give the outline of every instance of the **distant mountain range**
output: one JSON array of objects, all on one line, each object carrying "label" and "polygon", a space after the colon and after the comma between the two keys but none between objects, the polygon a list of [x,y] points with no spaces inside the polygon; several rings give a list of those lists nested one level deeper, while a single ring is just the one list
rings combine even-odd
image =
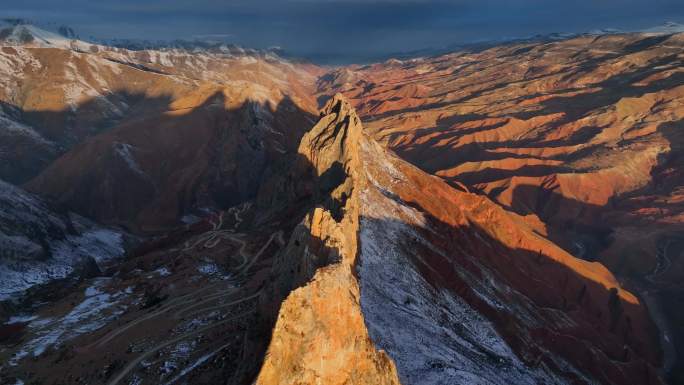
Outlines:
[{"label": "distant mountain range", "polygon": [[[206,52],[215,54],[236,55],[270,54],[294,60],[303,59],[292,56],[285,48],[273,47],[262,49],[245,48],[239,45],[210,39],[183,39],[161,40],[131,39],[102,39],[92,38],[82,39],[73,28],[65,25],[48,25],[38,24],[26,19],[6,18],[0,20],[0,40],[24,42],[32,36],[36,41],[62,47],[72,40],[77,40],[79,45],[91,44],[135,50],[177,50],[189,52]],[[398,59],[407,59],[426,56],[434,56],[455,51],[477,51],[504,44],[521,43],[548,42],[586,35],[603,35],[640,32],[658,34],[671,34],[684,32],[684,24],[669,21],[659,26],[633,31],[609,28],[592,30],[587,32],[571,33],[560,32],[522,37],[508,37],[484,40],[467,43],[459,43],[441,47],[391,53],[374,56],[347,57],[343,58],[337,55],[316,54],[305,59],[321,64],[350,63],[365,63],[383,61],[391,58]]]},{"label": "distant mountain range", "polygon": [[83,39],[71,27],[63,25],[56,26],[35,24],[28,20],[22,19],[0,19],[0,41],[17,44],[34,44],[47,47],[72,48],[88,50],[92,47],[98,47],[121,48],[133,51],[151,50],[162,51],[184,51],[190,53],[208,53],[216,55],[285,55],[284,51],[276,47],[265,49],[255,49],[242,47],[238,45],[209,40],[181,40],[153,41],[141,39],[97,39],[93,38]]}]

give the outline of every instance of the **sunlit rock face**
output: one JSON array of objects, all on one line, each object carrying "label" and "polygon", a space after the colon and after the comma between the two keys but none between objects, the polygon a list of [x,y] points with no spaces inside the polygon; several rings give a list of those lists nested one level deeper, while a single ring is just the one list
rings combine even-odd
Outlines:
[{"label": "sunlit rock face", "polygon": [[[534,232],[520,216],[503,210],[488,198],[460,191],[391,155],[362,131],[357,116],[340,96],[335,96],[324,109],[320,122],[303,138],[299,152],[311,163],[316,175],[326,175],[334,164],[340,163],[347,178],[339,179],[328,200],[308,215],[304,223],[309,236],[323,241],[323,247],[305,238],[297,240],[307,257],[321,261],[321,249],[328,258],[311,281],[290,293],[280,310],[273,337],[259,381],[269,383],[305,378],[305,382],[362,383],[373,377],[377,383],[388,383],[392,369],[368,353],[380,348],[391,358],[401,383],[440,383],[452,380],[507,384],[622,382],[637,375],[658,383],[656,331],[640,301],[622,288],[610,272],[601,265],[577,259]],[[302,257],[293,252],[286,260],[299,262]]]},{"label": "sunlit rock face", "polygon": [[[393,363],[383,351],[377,351],[368,333],[360,304],[359,284],[355,272],[358,250],[360,194],[365,184],[360,153],[364,138],[360,120],[353,109],[345,99],[336,94],[323,109],[320,120],[303,138],[298,151],[304,164],[308,164],[311,173],[315,176],[320,203],[308,213],[303,223],[307,230],[290,241],[299,245],[283,256],[282,262],[275,265],[275,271],[281,280],[287,276],[287,268],[309,271],[310,279],[290,293],[281,306],[263,367],[257,379],[258,384],[314,383],[339,384],[398,384],[399,380]],[[311,269],[311,265],[319,265],[318,269]]]}]

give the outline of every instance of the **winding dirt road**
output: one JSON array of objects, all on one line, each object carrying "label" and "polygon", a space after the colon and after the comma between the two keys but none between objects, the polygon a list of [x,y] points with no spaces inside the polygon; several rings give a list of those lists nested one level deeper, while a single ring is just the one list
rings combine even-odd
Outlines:
[{"label": "winding dirt road", "polygon": [[[641,296],[645,303],[654,322],[660,331],[660,342],[664,353],[663,370],[668,375],[676,365],[678,354],[675,343],[673,328],[664,313],[661,306],[661,302],[657,294],[648,289],[641,292]],[[661,277],[671,268],[673,255],[679,254],[684,243],[684,237],[678,236],[664,238],[658,242],[656,256],[656,265],[653,271],[644,278],[651,284],[658,284]]]},{"label": "winding dirt road", "polygon": [[252,310],[214,324],[205,326],[193,331],[176,337],[163,343],[159,344],[154,347],[149,349],[125,366],[124,369],[108,382],[108,385],[116,385],[120,381],[127,376],[129,372],[135,368],[141,361],[162,349],[189,337],[199,334],[208,330],[234,321],[252,313]]},{"label": "winding dirt road", "polygon": [[[178,320],[190,317],[194,317],[206,312],[229,308],[259,297],[260,291],[226,303],[212,304],[216,301],[239,290],[233,285],[227,289],[222,287],[228,282],[222,281],[199,289],[167,302],[163,307],[156,311],[140,317],[123,326],[108,333],[95,342],[81,349],[85,351],[94,348],[100,348],[133,327],[140,324],[171,313],[171,317]],[[246,250],[248,245],[246,241],[242,239],[246,234],[234,233],[241,220],[240,215],[242,211],[236,210],[234,214],[236,224],[234,229],[222,230],[224,222],[224,213],[220,214],[216,223],[212,223],[213,230],[203,233],[192,243],[186,242],[181,252],[189,252],[201,246],[204,250],[214,248],[223,241],[235,242],[240,245],[238,253],[242,260],[232,273],[235,278],[227,283],[233,284],[238,280],[247,276],[250,270],[274,241],[281,247],[285,245],[284,233],[280,231],[272,233],[268,239],[254,255],[249,255]],[[107,385],[116,385],[136,368],[139,363],[156,352],[175,343],[221,325],[234,321],[252,313],[252,309],[241,314],[201,328],[176,336],[170,340],[166,340],[146,350],[129,363],[113,378],[109,381]]]}]

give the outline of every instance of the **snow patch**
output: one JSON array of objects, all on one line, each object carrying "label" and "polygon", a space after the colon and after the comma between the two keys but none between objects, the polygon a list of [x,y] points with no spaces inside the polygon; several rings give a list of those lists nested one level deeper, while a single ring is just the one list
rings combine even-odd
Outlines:
[{"label": "snow patch", "polygon": [[185,368],[175,377],[166,383],[165,385],[170,385],[176,382],[189,373],[199,366],[206,362],[218,353],[225,348],[229,346],[229,344],[226,344],[215,350],[198,358],[198,359],[189,366]]},{"label": "snow patch", "polygon": [[39,317],[32,315],[15,315],[17,316],[13,316],[4,324],[9,325],[20,323],[26,323],[34,320]]},{"label": "snow patch", "polygon": [[21,136],[28,137],[34,141],[44,145],[53,146],[55,145],[54,142],[48,140],[41,135],[31,127],[15,121],[10,119],[2,114],[2,111],[0,111],[0,128],[8,133]]},{"label": "snow patch", "polygon": [[129,144],[117,142],[113,145],[116,152],[126,163],[130,169],[141,176],[145,176],[144,172],[138,163],[133,154],[134,147]]},{"label": "snow patch", "polygon": [[33,320],[28,326],[31,332],[38,336],[23,345],[15,355],[9,364],[16,365],[18,361],[29,355],[38,356],[45,352],[49,347],[60,344],[79,335],[97,330],[119,316],[125,310],[125,306],[117,304],[125,295],[120,292],[112,294],[102,291],[102,286],[109,279],[101,278],[94,281],[92,286],[85,289],[83,301],[72,309],[69,313],[58,319]]},{"label": "snow patch", "polygon": [[152,272],[160,277],[165,277],[171,275],[171,273],[169,269],[165,267],[162,267]]},{"label": "snow patch", "polygon": [[201,273],[205,275],[215,275],[219,273],[221,271],[218,266],[214,263],[207,263],[197,266],[197,270]]},{"label": "snow patch", "polygon": [[162,376],[163,377],[170,374],[174,372],[178,369],[178,367],[175,361],[170,361],[166,360],[168,361],[164,361],[163,365],[159,368],[159,371]]},{"label": "snow patch", "polygon": [[190,225],[200,222],[202,218],[196,215],[191,214],[187,214],[183,216],[180,219],[182,223]]},{"label": "snow patch", "polygon": [[671,34],[680,33],[684,32],[684,25],[679,23],[670,21],[665,23],[662,25],[646,29],[641,31],[646,33],[663,34]]},{"label": "snow patch", "polygon": [[64,278],[73,272],[75,267],[88,258],[92,258],[99,264],[119,257],[124,254],[122,235],[116,231],[97,227],[85,219],[75,215],[57,215],[43,202],[36,197],[16,187],[0,181],[0,248],[0,277],[0,300],[4,300],[20,294],[27,289],[38,284],[42,284],[54,279]]},{"label": "snow patch", "polygon": [[66,241],[60,242],[53,248],[53,256],[57,258],[67,259],[69,256],[74,257],[92,257],[96,262],[101,263],[123,255],[124,253],[122,234],[108,229],[97,229],[88,231],[78,236],[69,236]]},{"label": "snow patch", "polygon": [[510,348],[491,323],[462,299],[450,291],[436,288],[425,280],[413,264],[422,257],[413,254],[408,240],[430,245],[416,229],[429,230],[421,212],[401,202],[392,191],[392,185],[406,178],[383,156],[369,156],[365,169],[391,177],[389,185],[383,186],[367,171],[371,184],[361,195],[362,217],[360,227],[360,252],[358,270],[361,293],[361,306],[370,336],[378,348],[385,350],[395,362],[402,383],[419,384],[498,384],[563,384],[556,377],[540,368],[528,368]]}]

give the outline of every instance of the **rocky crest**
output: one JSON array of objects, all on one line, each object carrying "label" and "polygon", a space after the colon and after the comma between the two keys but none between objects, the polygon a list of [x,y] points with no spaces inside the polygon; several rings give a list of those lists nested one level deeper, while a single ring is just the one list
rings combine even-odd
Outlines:
[{"label": "rocky crest", "polygon": [[[415,384],[443,382],[450,378],[468,379],[464,371],[498,384],[599,382],[619,384],[637,376],[657,384],[658,348],[652,344],[655,331],[642,304],[604,268],[575,258],[533,232],[518,215],[508,213],[486,198],[457,190],[390,155],[364,133],[357,115],[343,97],[336,95],[325,107],[318,124],[305,135],[298,151],[315,176],[318,206],[311,210],[291,239],[286,252],[276,260],[273,275],[283,296],[293,287],[280,309],[271,342],[258,383],[316,382],[333,383],[389,383],[398,381]],[[480,352],[473,356],[463,355],[468,348]],[[389,357],[375,351],[378,347],[386,350]]]},{"label": "rocky crest", "polygon": [[275,284],[262,298],[277,303],[284,298],[257,384],[289,383],[440,383],[454,377],[466,381],[468,371],[497,384],[558,383],[622,383],[635,376],[657,384],[658,352],[653,343],[655,331],[642,304],[603,267],[577,259],[533,232],[519,216],[505,211],[485,197],[462,192],[392,156],[364,134],[358,117],[344,97],[337,95],[328,102],[317,125],[302,138],[297,181],[306,181],[307,169],[313,180],[309,195],[317,203],[294,232],[285,251],[276,257],[271,276]]},{"label": "rocky crest", "polygon": [[358,250],[359,204],[359,190],[363,187],[359,151],[360,144],[364,139],[360,120],[346,100],[338,95],[327,103],[318,122],[303,138],[299,148],[300,162],[308,163],[318,186],[318,193],[328,195],[318,200],[322,203],[311,210],[291,239],[286,250],[273,264],[277,290],[284,294],[290,285],[303,285],[288,294],[280,309],[264,364],[256,380],[256,384],[286,384],[309,383],[344,384],[399,384],[393,363],[386,354],[376,349],[368,334],[361,311],[359,287],[354,271]]}]

